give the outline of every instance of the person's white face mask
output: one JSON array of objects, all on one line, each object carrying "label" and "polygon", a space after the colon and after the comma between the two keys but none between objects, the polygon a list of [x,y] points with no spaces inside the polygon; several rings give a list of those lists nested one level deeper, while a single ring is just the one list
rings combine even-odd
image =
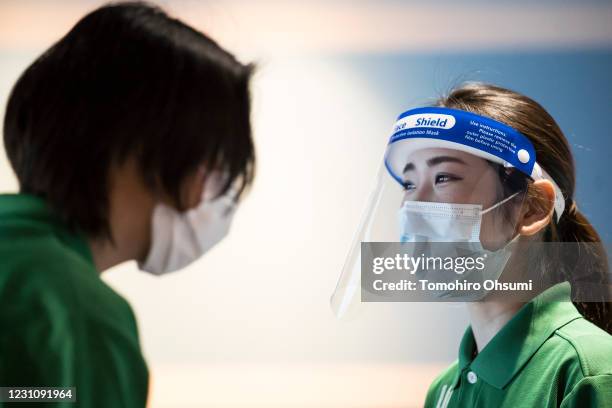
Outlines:
[{"label": "person's white face mask", "polygon": [[[451,280],[457,278],[467,281],[480,282],[499,279],[511,254],[511,245],[517,242],[519,235],[517,235],[503,247],[494,251],[486,250],[480,240],[480,234],[482,215],[504,204],[519,194],[518,192],[482,211],[480,205],[413,201],[406,201],[399,211],[400,237],[400,242],[409,242],[418,243],[415,247],[419,252],[430,257],[438,257],[483,256],[485,267],[483,271],[474,270],[459,275],[449,274],[443,275],[437,271],[429,270],[428,274],[436,277],[437,281]],[[479,291],[463,292],[459,294],[443,291],[433,294],[440,298],[460,297],[467,301],[481,299],[489,292],[483,289]]]},{"label": "person's white face mask", "polygon": [[482,211],[480,205],[416,201],[405,201],[399,211],[400,242],[480,242],[480,232],[482,215],[504,204],[519,194],[518,192]]},{"label": "person's white face mask", "polygon": [[235,210],[235,203],[230,193],[212,200],[212,192],[206,190],[206,186],[201,202],[197,207],[182,213],[170,206],[160,203],[155,206],[152,217],[152,234],[151,245],[145,261],[139,264],[139,269],[156,275],[160,275],[179,270],[194,262],[224,238],[228,233]]}]

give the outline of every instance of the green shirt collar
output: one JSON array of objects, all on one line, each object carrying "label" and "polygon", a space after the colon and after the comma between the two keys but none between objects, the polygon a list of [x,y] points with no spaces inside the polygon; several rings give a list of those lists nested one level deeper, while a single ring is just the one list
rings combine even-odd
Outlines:
[{"label": "green shirt collar", "polygon": [[570,300],[571,288],[569,282],[563,282],[549,288],[524,305],[510,321],[504,326],[473,360],[472,356],[476,346],[471,326],[467,328],[461,341],[459,349],[459,368],[453,383],[456,384],[463,369],[470,365],[472,370],[482,379],[493,386],[500,389],[504,388],[522,368],[530,358],[549,337],[559,328],[576,319],[582,317]]},{"label": "green shirt collar", "polygon": [[0,223],[6,221],[24,220],[31,223],[35,223],[38,227],[48,229],[57,235],[59,239],[78,254],[86,261],[92,265],[94,265],[93,257],[85,236],[78,231],[69,230],[66,226],[43,198],[34,195],[21,193],[19,194],[6,194],[0,194]]}]

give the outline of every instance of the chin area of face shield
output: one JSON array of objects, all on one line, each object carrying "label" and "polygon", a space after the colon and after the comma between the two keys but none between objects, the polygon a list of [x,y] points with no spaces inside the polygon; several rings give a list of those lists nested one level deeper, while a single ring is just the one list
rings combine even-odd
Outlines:
[{"label": "chin area of face shield", "polygon": [[[499,278],[511,253],[511,247],[518,237],[517,221],[523,207],[527,185],[532,180],[546,179],[551,181],[555,190],[555,219],[559,218],[564,210],[564,197],[555,182],[536,162],[535,149],[527,137],[507,125],[488,118],[464,111],[437,107],[428,107],[410,110],[400,115],[394,126],[377,179],[331,300],[331,307],[338,317],[344,316],[375,291],[369,277],[372,273],[387,276],[399,267],[399,262],[388,262],[389,268],[382,267],[375,271],[372,261],[378,259],[396,259],[398,247],[413,259],[437,257],[454,259],[471,255],[486,255],[488,263],[483,269],[468,273],[454,270],[449,275],[433,274],[434,268],[414,268],[414,277],[429,278],[434,275],[440,281],[459,278],[468,282]],[[465,292],[463,298],[455,298],[453,293],[433,292],[430,300],[478,300],[487,294],[480,291]],[[387,301],[401,301],[400,295],[392,294]]]}]

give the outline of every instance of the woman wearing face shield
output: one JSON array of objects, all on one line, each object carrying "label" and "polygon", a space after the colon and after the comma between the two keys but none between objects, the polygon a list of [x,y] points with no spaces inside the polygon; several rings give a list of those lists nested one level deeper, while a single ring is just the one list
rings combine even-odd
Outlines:
[{"label": "woman wearing face shield", "polygon": [[[578,209],[574,199],[575,186],[574,163],[567,140],[553,118],[536,101],[515,92],[487,84],[469,84],[454,90],[433,107],[412,109],[399,117],[389,142],[378,182],[331,302],[336,314],[346,314],[360,288],[362,301],[466,301],[470,322],[460,343],[458,360],[434,380],[427,394],[425,407],[555,407],[612,406],[612,313],[607,255],[597,233]],[[412,288],[397,284],[381,296],[375,292],[386,275],[392,278],[409,267],[391,263],[390,272],[376,271],[373,287],[369,269],[361,269],[374,257],[396,253],[409,254],[417,261],[430,262],[402,275],[418,283]],[[438,259],[454,261],[468,257],[480,259],[485,268],[447,270]],[[486,285],[531,282],[534,288],[521,292]],[[427,282],[419,294],[420,282]]]},{"label": "woman wearing face shield", "polygon": [[[503,88],[488,85],[474,84],[456,89],[438,102],[438,106],[468,111],[499,121],[526,135],[534,146],[538,163],[550,178],[533,181],[519,172],[463,152],[427,150],[414,155],[415,167],[406,173],[406,200],[460,203],[478,202],[485,208],[502,203],[483,215],[480,230],[480,241],[485,248],[497,250],[510,242],[518,243],[501,277],[517,276],[526,271],[537,280],[539,274],[560,275],[547,281],[570,281],[548,287],[527,303],[502,298],[503,294],[492,295],[479,302],[467,302],[470,324],[461,341],[458,360],[435,380],[429,389],[425,407],[489,406],[560,407],[612,406],[612,326],[612,310],[610,302],[568,302],[570,287],[577,299],[581,299],[582,281],[606,281],[608,273],[605,251],[596,232],[578,209],[573,199],[575,188],[574,164],[568,143],[555,121],[539,104],[527,97]],[[547,249],[529,257],[531,242],[585,242],[580,257],[585,266],[559,272],[563,257],[575,255]],[[560,217],[555,210],[555,196],[558,192],[564,195],[565,207]],[[431,166],[431,158],[448,156]]]},{"label": "woman wearing face shield", "polygon": [[129,304],[100,279],[100,273],[122,262],[136,260],[141,270],[158,275],[182,269],[216,244],[227,233],[236,203],[253,178],[254,154],[250,123],[249,81],[253,67],[242,64],[211,39],[155,7],[139,3],[115,3],[92,11],[26,69],[15,85],[8,101],[4,125],[4,141],[7,154],[19,182],[20,193],[0,195],[0,324],[0,385],[4,387],[74,387],[79,407],[145,407],[148,389],[148,370],[141,351],[135,318]]}]

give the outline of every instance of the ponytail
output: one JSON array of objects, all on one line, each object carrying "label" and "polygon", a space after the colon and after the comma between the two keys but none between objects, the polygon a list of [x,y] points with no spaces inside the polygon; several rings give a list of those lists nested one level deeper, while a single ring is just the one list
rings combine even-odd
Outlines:
[{"label": "ponytail", "polygon": [[[579,254],[577,260],[574,251],[569,256],[573,258],[570,262],[561,261],[565,268],[564,275],[571,285],[573,298],[578,299],[585,298],[587,291],[591,290],[593,284],[599,284],[609,288],[609,269],[606,251],[598,234],[588,220],[579,210],[574,200],[568,200],[570,205],[559,221],[557,225],[553,227],[556,231],[557,239],[552,240],[563,242],[576,242],[579,246],[577,250]],[[575,306],[584,317],[612,335],[612,303],[604,300],[610,300],[604,297],[601,302],[574,302]]]}]

